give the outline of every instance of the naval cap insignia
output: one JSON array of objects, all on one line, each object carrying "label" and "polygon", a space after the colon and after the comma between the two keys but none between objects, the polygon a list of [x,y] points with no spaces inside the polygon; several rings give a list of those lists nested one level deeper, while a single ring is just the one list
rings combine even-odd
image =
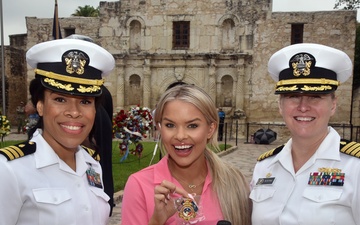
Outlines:
[{"label": "naval cap insignia", "polygon": [[86,53],[79,50],[69,50],[63,54],[63,62],[65,63],[66,67],[66,72],[70,74],[77,73],[75,74],[81,75],[85,72],[85,68],[89,63],[89,58],[87,54]]},{"label": "naval cap insignia", "polygon": [[306,76],[310,75],[311,69],[312,68],[314,67],[315,63],[315,59],[311,54],[307,53],[298,53],[291,58],[289,62],[290,65],[289,65],[293,70],[293,75],[297,77],[301,75]]}]

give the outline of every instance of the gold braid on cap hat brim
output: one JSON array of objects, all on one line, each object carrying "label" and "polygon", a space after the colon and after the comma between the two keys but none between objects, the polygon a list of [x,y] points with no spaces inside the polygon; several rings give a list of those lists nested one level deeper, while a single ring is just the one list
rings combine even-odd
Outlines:
[{"label": "gold braid on cap hat brim", "polygon": [[35,73],[46,77],[51,78],[58,80],[74,83],[78,84],[89,85],[94,85],[99,86],[103,85],[104,81],[103,79],[99,80],[94,79],[90,79],[78,78],[74,77],[66,76],[59,74],[39,69],[34,69]]},{"label": "gold braid on cap hat brim", "polygon": [[277,82],[276,86],[288,85],[301,84],[320,84],[325,85],[323,84],[334,85],[339,86],[340,85],[340,81],[331,80],[322,78],[318,78],[320,79],[296,79],[282,80]]}]

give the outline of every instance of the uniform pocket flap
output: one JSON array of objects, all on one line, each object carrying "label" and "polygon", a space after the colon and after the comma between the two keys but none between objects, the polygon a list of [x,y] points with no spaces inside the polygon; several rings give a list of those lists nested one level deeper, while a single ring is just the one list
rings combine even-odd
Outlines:
[{"label": "uniform pocket flap", "polygon": [[341,196],[343,191],[342,189],[338,189],[327,187],[319,187],[317,188],[306,188],[303,194],[303,198],[304,197],[315,202],[324,202],[338,200]]},{"label": "uniform pocket flap", "polygon": [[104,189],[98,188],[91,188],[91,191],[97,196],[105,200],[106,201],[107,201],[111,198],[102,190]]},{"label": "uniform pocket flap", "polygon": [[42,188],[40,189],[33,189],[33,193],[35,200],[39,203],[53,204],[56,205],[60,204],[71,199],[71,197],[67,190],[66,189],[56,188]]},{"label": "uniform pocket flap", "polygon": [[275,192],[275,189],[273,188],[266,188],[256,187],[251,191],[250,196],[251,199],[256,202],[261,202],[267,199],[272,198]]}]

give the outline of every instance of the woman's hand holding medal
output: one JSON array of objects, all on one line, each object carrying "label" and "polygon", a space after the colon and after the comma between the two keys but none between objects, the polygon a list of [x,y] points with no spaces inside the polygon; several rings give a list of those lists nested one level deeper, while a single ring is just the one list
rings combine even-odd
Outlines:
[{"label": "woman's hand holding medal", "polygon": [[182,196],[186,198],[189,198],[190,194],[183,189],[178,187],[173,183],[169,181],[165,180],[160,183],[162,184],[156,186],[155,189],[155,205],[154,212],[149,222],[149,225],[154,224],[164,224],[168,219],[169,218],[177,212],[177,210],[175,207],[174,200],[173,196],[176,194],[178,196]]}]

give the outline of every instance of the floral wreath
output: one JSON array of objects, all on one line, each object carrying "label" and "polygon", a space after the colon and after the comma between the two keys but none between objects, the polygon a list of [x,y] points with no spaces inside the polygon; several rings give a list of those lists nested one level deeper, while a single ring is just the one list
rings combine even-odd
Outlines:
[{"label": "floral wreath", "polygon": [[[142,144],[140,142],[143,138],[147,138],[148,134],[152,128],[153,120],[150,109],[146,107],[135,106],[137,107],[130,107],[129,111],[121,110],[113,117],[113,137],[120,140],[119,145],[120,154],[124,156],[120,160],[120,162],[124,161],[127,157],[129,153],[136,155],[140,158],[142,154],[143,148]],[[135,148],[133,149],[129,149],[130,144],[134,144]]]}]

